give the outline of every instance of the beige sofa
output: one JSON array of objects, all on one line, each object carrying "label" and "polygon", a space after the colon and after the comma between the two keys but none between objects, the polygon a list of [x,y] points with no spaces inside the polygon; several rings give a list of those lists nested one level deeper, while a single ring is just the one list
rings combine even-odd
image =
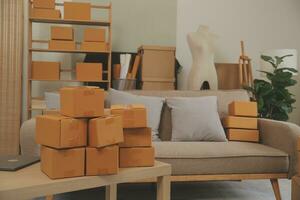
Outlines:
[{"label": "beige sofa", "polygon": [[[280,195],[278,183],[278,178],[290,178],[297,173],[297,165],[298,159],[297,144],[300,137],[300,127],[294,124],[264,119],[259,119],[260,140],[260,144],[255,143],[241,142],[173,142],[169,141],[172,133],[171,122],[171,111],[165,104],[161,115],[160,130],[160,138],[164,141],[158,142],[154,142],[156,153],[156,159],[172,164],[172,174],[171,181],[199,181],[222,180],[266,179],[270,179],[275,193],[276,199],[280,199]],[[226,116],[228,104],[235,100],[241,100],[250,101],[246,92],[242,90],[236,90],[234,91],[130,91],[130,93],[147,96],[176,97],[218,96],[218,111],[221,117]],[[38,146],[34,142],[34,132],[35,120],[31,119],[23,123],[21,130],[21,145],[22,153],[27,154],[39,154]],[[182,122],[183,127],[185,122]]]}]

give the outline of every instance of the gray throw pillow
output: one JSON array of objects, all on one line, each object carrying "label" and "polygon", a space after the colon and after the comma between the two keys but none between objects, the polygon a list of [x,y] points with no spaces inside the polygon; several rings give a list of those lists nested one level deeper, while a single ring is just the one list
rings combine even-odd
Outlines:
[{"label": "gray throw pillow", "polygon": [[188,98],[182,97],[171,98],[167,98],[167,105],[171,108],[172,124],[172,141],[227,141],[224,130],[221,123],[219,115],[217,111],[217,97],[213,96],[208,96],[206,97],[192,97]]}]

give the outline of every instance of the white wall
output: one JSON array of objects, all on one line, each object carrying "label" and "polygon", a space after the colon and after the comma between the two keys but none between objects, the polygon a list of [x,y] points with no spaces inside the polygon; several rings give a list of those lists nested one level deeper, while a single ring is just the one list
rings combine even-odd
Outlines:
[{"label": "white wall", "polygon": [[[284,48],[295,48],[300,52],[300,0],[207,0],[178,0],[177,11],[177,56],[184,69],[180,77],[180,88],[185,90],[186,86],[188,73],[192,62],[190,52],[186,40],[187,33],[196,31],[199,24],[208,25],[213,32],[220,36],[216,43],[217,49],[215,62],[238,62],[238,58],[240,53],[240,45],[239,43],[241,39],[245,41],[246,48],[246,52],[253,60],[253,65],[255,69],[259,69],[259,59],[260,51],[267,49]],[[291,121],[300,123],[300,89],[299,84],[291,90],[297,95],[298,101],[296,107],[298,107],[291,116]],[[255,76],[261,78],[256,71]]]}]

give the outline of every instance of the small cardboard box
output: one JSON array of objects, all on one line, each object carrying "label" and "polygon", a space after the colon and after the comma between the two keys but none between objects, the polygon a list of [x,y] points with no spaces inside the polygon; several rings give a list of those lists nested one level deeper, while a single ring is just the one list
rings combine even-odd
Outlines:
[{"label": "small cardboard box", "polygon": [[50,40],[49,43],[49,49],[54,50],[76,50],[76,43],[74,41],[58,40]]},{"label": "small cardboard box", "polygon": [[30,12],[32,13],[30,14],[32,18],[36,18],[49,19],[59,19],[61,18],[61,14],[60,10],[54,9],[48,9],[36,8],[32,8]]},{"label": "small cardboard box", "polygon": [[228,140],[233,141],[242,141],[255,142],[259,142],[259,131],[257,130],[239,129],[227,129],[226,132]]},{"label": "small cardboard box", "polygon": [[292,179],[292,186],[291,191],[292,189],[291,194],[291,200],[299,200],[300,198],[300,177],[298,176],[294,176]]},{"label": "small cardboard box", "polygon": [[118,145],[114,145],[110,146],[101,148],[97,148],[87,147],[86,150],[86,175],[104,175],[117,174],[119,170],[119,149]]},{"label": "small cardboard box", "polygon": [[55,7],[55,0],[33,0],[33,7],[36,8],[50,9],[54,9]]},{"label": "small cardboard box", "polygon": [[84,119],[76,119],[63,116],[59,115],[42,115],[36,117],[36,143],[46,146],[53,147],[58,149],[65,148],[79,147],[86,146],[87,142],[87,121]]},{"label": "small cardboard box", "polygon": [[103,116],[104,112],[104,90],[97,87],[88,87],[81,86],[77,87],[65,87],[60,89],[60,100],[61,114],[72,117],[98,117]]},{"label": "small cardboard box", "polygon": [[102,80],[102,63],[77,63],[76,66],[76,79],[80,81],[97,81]]},{"label": "small cardboard box", "polygon": [[73,20],[91,20],[91,4],[89,3],[82,3],[68,2],[64,2],[64,19]]},{"label": "small cardboard box", "polygon": [[74,31],[72,27],[60,26],[51,26],[51,40],[66,40],[73,41],[74,39]]},{"label": "small cardboard box", "polygon": [[32,71],[31,73],[32,79],[43,80],[59,80],[60,78],[60,64],[59,62],[55,62],[37,61],[33,61],[32,64]]},{"label": "small cardboard box", "polygon": [[228,111],[229,115],[236,116],[257,117],[258,113],[257,112],[257,103],[255,102],[237,101],[233,101],[235,102],[230,103],[228,107]]},{"label": "small cardboard box", "polygon": [[152,147],[133,147],[129,148],[125,147],[126,148],[122,147],[120,149],[120,166],[121,168],[134,167],[149,167],[154,166],[154,148]]},{"label": "small cardboard box", "polygon": [[87,42],[85,41],[81,43],[81,50],[84,51],[99,52],[103,52],[108,51],[108,43],[104,42]]},{"label": "small cardboard box", "polygon": [[258,129],[258,122],[257,118],[240,117],[232,116],[227,116],[229,117],[225,117],[222,121],[223,121],[223,126],[226,128],[232,128],[249,129]]},{"label": "small cardboard box", "polygon": [[111,114],[114,115],[120,115],[122,116],[123,124],[123,128],[143,128],[147,127],[147,116],[146,109],[144,105],[134,104],[130,105],[112,105],[111,108]]},{"label": "small cardboard box", "polygon": [[89,146],[94,147],[102,147],[120,143],[124,141],[123,135],[122,120],[121,116],[116,116],[110,115],[112,116],[108,116],[97,118],[96,118],[89,120]]},{"label": "small cardboard box", "polygon": [[43,172],[49,177],[52,179],[65,178],[84,176],[85,160],[85,148],[79,148],[65,149],[59,150],[44,146],[41,146],[41,165],[40,163],[41,171]]},{"label": "small cardboard box", "polygon": [[121,147],[151,147],[152,145],[152,139],[151,128],[132,128],[130,129],[125,129],[123,130],[124,134],[124,142],[119,145]]},{"label": "small cardboard box", "polygon": [[84,31],[84,41],[89,42],[105,42],[105,29],[88,28],[87,27]]}]

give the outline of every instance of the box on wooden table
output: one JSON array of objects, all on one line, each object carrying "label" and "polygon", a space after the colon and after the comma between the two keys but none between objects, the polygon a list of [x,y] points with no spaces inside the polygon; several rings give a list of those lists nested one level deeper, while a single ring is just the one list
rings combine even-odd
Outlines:
[{"label": "box on wooden table", "polygon": [[60,89],[60,106],[61,114],[72,117],[96,117],[103,116],[104,112],[104,90],[97,87],[88,87],[81,86],[77,87],[65,87]]},{"label": "box on wooden table", "polygon": [[84,51],[101,52],[109,51],[108,50],[108,43],[104,42],[87,42],[85,41],[81,43],[81,50]]},{"label": "box on wooden table", "polygon": [[46,175],[52,179],[65,178],[73,177],[84,176],[85,162],[85,148],[79,148],[65,149],[59,150],[52,148],[44,146],[41,146],[41,169]]},{"label": "box on wooden table", "polygon": [[131,105],[112,105],[111,108],[111,114],[114,115],[120,115],[122,116],[123,124],[123,128],[143,128],[147,127],[147,114],[146,109],[144,105],[137,104],[133,104]]},{"label": "box on wooden table", "polygon": [[50,9],[36,8],[32,8],[30,12],[31,14],[29,15],[33,18],[51,19],[59,19],[61,18],[61,14],[60,10],[54,9]]},{"label": "box on wooden table", "polygon": [[259,132],[258,130],[244,129],[228,129],[227,128],[226,133],[228,140],[233,141],[242,141],[255,142],[259,142]]},{"label": "box on wooden table", "polygon": [[74,39],[74,31],[72,27],[62,26],[51,26],[51,40],[68,40],[73,41]]},{"label": "box on wooden table", "polygon": [[82,81],[97,81],[102,80],[102,63],[77,63],[76,66],[76,79]]},{"label": "box on wooden table", "polygon": [[89,42],[105,42],[105,29],[93,28],[87,28],[85,29],[84,30],[84,41]]},{"label": "box on wooden table", "polygon": [[292,179],[292,185],[291,200],[299,200],[300,198],[300,177],[298,176],[294,176]]},{"label": "box on wooden table", "polygon": [[60,64],[59,62],[55,62],[37,61],[33,61],[32,64],[32,71],[31,73],[32,79],[43,80],[59,80],[60,78]]},{"label": "box on wooden table", "polygon": [[123,130],[124,134],[124,142],[119,145],[121,147],[151,147],[152,143],[152,139],[151,128],[128,128]]},{"label": "box on wooden table", "polygon": [[86,175],[102,175],[117,174],[119,169],[119,149],[118,145],[114,145],[105,147],[99,148],[86,147]]},{"label": "box on wooden table", "polygon": [[91,5],[90,3],[86,3],[68,2],[64,2],[64,19],[73,20],[91,20]]},{"label": "box on wooden table", "polygon": [[33,0],[33,2],[32,3],[34,8],[38,8],[49,9],[54,9],[55,7],[55,0]]},{"label": "box on wooden table", "polygon": [[96,118],[89,120],[89,146],[94,147],[102,147],[120,143],[123,142],[124,138],[123,135],[122,120],[121,116],[115,116],[112,115],[108,116]]},{"label": "box on wooden table", "polygon": [[60,115],[42,115],[36,117],[36,143],[46,146],[53,147],[58,149],[65,148],[79,147],[86,146],[87,142],[87,120],[83,119],[76,119]]},{"label": "box on wooden table", "polygon": [[154,166],[154,148],[152,147],[120,147],[120,166],[121,168],[134,167],[149,167]]},{"label": "box on wooden table", "polygon": [[74,41],[60,40],[50,40],[49,43],[49,49],[52,50],[76,50],[76,43]]},{"label": "box on wooden table", "polygon": [[258,122],[257,118],[240,117],[232,116],[227,116],[229,117],[225,117],[222,121],[225,128],[232,128],[249,129],[257,129],[258,127]]},{"label": "box on wooden table", "polygon": [[257,117],[258,113],[257,112],[257,103],[255,102],[239,101],[235,101],[231,103],[230,103],[228,107],[228,111],[229,115],[236,116],[256,117]]}]

